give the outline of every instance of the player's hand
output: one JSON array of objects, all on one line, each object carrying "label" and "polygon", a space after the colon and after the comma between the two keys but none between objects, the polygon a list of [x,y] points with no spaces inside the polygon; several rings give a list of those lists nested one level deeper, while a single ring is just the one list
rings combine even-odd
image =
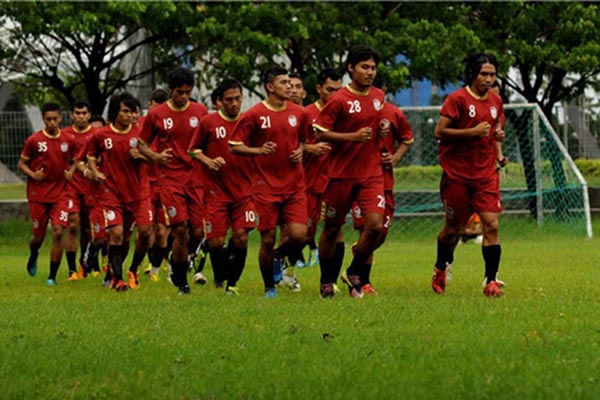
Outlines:
[{"label": "player's hand", "polygon": [[388,119],[384,119],[380,121],[378,128],[378,134],[383,137],[385,137],[389,135],[390,131],[390,122]]},{"label": "player's hand", "polygon": [[138,148],[131,148],[129,151],[129,156],[133,159],[142,159],[143,157],[143,156],[139,150]]},{"label": "player's hand", "polygon": [[501,142],[503,142],[505,138],[505,133],[503,129],[499,126],[498,126],[495,131],[494,133],[494,137],[496,141]]},{"label": "player's hand", "polygon": [[300,163],[302,162],[302,158],[303,150],[301,146],[293,151],[292,152],[289,157],[290,161],[293,163]]},{"label": "player's hand", "polygon": [[217,157],[213,159],[211,159],[208,163],[208,168],[211,170],[217,171],[226,164],[226,161],[221,157]]},{"label": "player's hand", "polygon": [[106,180],[106,178],[105,174],[99,171],[94,171],[92,170],[91,178],[92,180],[101,182]]},{"label": "player's hand", "polygon": [[40,181],[44,179],[46,175],[45,174],[43,170],[43,168],[40,169],[35,171],[31,177],[33,179],[37,181]]},{"label": "player's hand", "polygon": [[315,146],[314,149],[313,154],[314,154],[320,157],[324,155],[331,150],[331,146],[329,143],[323,142],[319,142],[312,145]]},{"label": "player's hand", "polygon": [[277,146],[276,143],[275,143],[271,141],[267,141],[261,146],[260,150],[260,154],[263,155],[267,155],[272,154],[274,153]]},{"label": "player's hand", "polygon": [[173,152],[172,148],[168,148],[161,151],[163,152],[158,153],[158,157],[157,160],[160,165],[165,165],[169,163],[173,157],[172,150]]},{"label": "player's hand", "polygon": [[389,169],[393,168],[394,163],[393,162],[393,155],[388,152],[382,152],[381,155],[382,165],[384,169]]},{"label": "player's hand", "polygon": [[491,126],[488,122],[484,121],[485,122],[480,122],[477,126],[473,128],[473,133],[474,131],[475,136],[479,136],[483,137],[487,136],[490,130]]},{"label": "player's hand", "polygon": [[67,181],[71,181],[73,177],[74,173],[74,169],[69,169],[64,171],[64,174]]},{"label": "player's hand", "polygon": [[372,135],[372,128],[368,127],[363,127],[353,134],[352,140],[358,142],[367,142],[371,141]]}]

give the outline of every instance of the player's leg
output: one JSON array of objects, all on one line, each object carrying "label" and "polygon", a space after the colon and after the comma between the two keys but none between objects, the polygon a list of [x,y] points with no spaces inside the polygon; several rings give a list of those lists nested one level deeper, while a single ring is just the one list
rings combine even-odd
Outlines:
[{"label": "player's leg", "polygon": [[[80,227],[80,217],[79,210],[69,213],[68,218],[68,226],[66,230],[65,247],[65,255],[67,260],[68,272],[68,281],[77,281],[80,277],[77,271],[76,256],[77,250],[79,243],[78,239]],[[82,278],[88,276],[85,273]]]},{"label": "player's leg", "polygon": [[240,228],[242,229],[235,229],[229,241],[228,247],[230,256],[229,263],[230,261],[230,266],[227,279],[226,293],[231,294],[238,294],[237,284],[243,272],[246,261],[248,249],[248,234],[250,229]]},{"label": "player's leg", "polygon": [[123,264],[125,256],[123,243],[124,241],[124,228],[121,219],[113,225],[109,226],[108,231],[108,255],[112,278],[111,288],[112,288],[120,292],[128,290],[128,286],[123,277]]},{"label": "player's leg", "polygon": [[260,231],[261,241],[259,252],[259,263],[261,274],[263,280],[265,297],[275,297],[276,295],[275,284],[273,278],[273,272],[272,268],[274,256],[274,248],[276,233],[276,229],[274,228]]},{"label": "player's leg", "polygon": [[[48,279],[48,285],[56,284],[56,276],[61,262],[63,247],[64,226],[58,225],[51,225],[52,235],[52,246],[50,252],[50,271]],[[52,280],[55,283],[51,283]]]},{"label": "player's leg", "polygon": [[28,204],[32,230],[32,237],[29,242],[29,256],[26,267],[28,274],[32,277],[36,275],[38,267],[37,262],[39,254],[39,250],[43,243],[46,234],[48,222],[50,217],[50,206],[43,203],[29,202]]}]

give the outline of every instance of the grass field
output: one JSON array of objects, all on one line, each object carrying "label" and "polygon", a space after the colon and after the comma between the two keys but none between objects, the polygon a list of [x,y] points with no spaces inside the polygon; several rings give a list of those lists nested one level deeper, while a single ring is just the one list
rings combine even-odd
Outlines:
[{"label": "grass field", "polygon": [[255,233],[246,271],[239,284],[243,295],[234,299],[211,287],[193,287],[192,296],[180,297],[165,280],[154,284],[143,278],[141,289],[120,294],[101,287],[99,278],[67,283],[64,259],[57,288],[45,286],[48,243],[40,256],[38,277],[30,278],[25,271],[29,230],[25,222],[0,223],[0,254],[4,266],[0,279],[0,399],[309,399],[597,399],[600,394],[600,364],[599,273],[600,240],[530,231],[503,237],[504,251],[500,277],[507,282],[506,295],[499,299],[484,298],[480,287],[483,271],[479,246],[465,244],[457,250],[454,277],[444,296],[434,295],[429,286],[435,250],[434,238],[418,234],[397,236],[378,251],[372,278],[381,296],[354,300],[344,294],[326,302],[318,297],[318,268],[310,268],[297,271],[304,290],[298,294],[281,290],[278,299],[264,300],[257,266]]}]

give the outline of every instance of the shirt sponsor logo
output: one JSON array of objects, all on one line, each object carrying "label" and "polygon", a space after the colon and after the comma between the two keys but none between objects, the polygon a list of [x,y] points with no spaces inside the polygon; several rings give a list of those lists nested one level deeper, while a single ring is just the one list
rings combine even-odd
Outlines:
[{"label": "shirt sponsor logo", "polygon": [[288,118],[288,123],[289,121],[290,126],[295,127],[297,124],[297,120],[295,116],[294,115],[290,115]]},{"label": "shirt sponsor logo", "polygon": [[497,118],[498,114],[496,107],[492,106],[490,109],[490,113],[493,119],[496,119]]},{"label": "shirt sponsor logo", "polygon": [[195,116],[191,116],[189,120],[190,127],[195,128],[198,126],[199,121],[197,117]]},{"label": "shirt sponsor logo", "polygon": [[68,151],[69,147],[68,143],[61,143],[60,148],[63,153],[66,153]]},{"label": "shirt sponsor logo", "polygon": [[138,139],[136,138],[131,138],[129,142],[130,147],[133,148],[137,148],[138,146]]},{"label": "shirt sponsor logo", "polygon": [[169,206],[167,211],[169,216],[172,218],[176,216],[177,215],[177,211],[175,207],[173,206]]}]

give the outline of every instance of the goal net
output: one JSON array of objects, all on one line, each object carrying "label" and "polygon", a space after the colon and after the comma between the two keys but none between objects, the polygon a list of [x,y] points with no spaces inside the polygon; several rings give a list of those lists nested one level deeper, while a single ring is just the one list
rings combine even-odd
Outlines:
[{"label": "goal net", "polygon": [[[541,229],[568,232],[574,235],[592,237],[592,231],[589,201],[586,182],[538,105],[533,104],[505,105],[506,123],[505,127],[506,139],[503,143],[503,153],[509,160],[508,165],[500,170],[503,211],[501,219],[501,234],[511,231],[522,232]],[[439,115],[440,107],[403,107],[415,135],[415,142],[395,171],[395,188],[396,208],[392,231],[413,234],[417,232],[434,236],[443,224],[443,209],[438,190],[442,171],[438,161],[437,144],[433,134]]]}]

